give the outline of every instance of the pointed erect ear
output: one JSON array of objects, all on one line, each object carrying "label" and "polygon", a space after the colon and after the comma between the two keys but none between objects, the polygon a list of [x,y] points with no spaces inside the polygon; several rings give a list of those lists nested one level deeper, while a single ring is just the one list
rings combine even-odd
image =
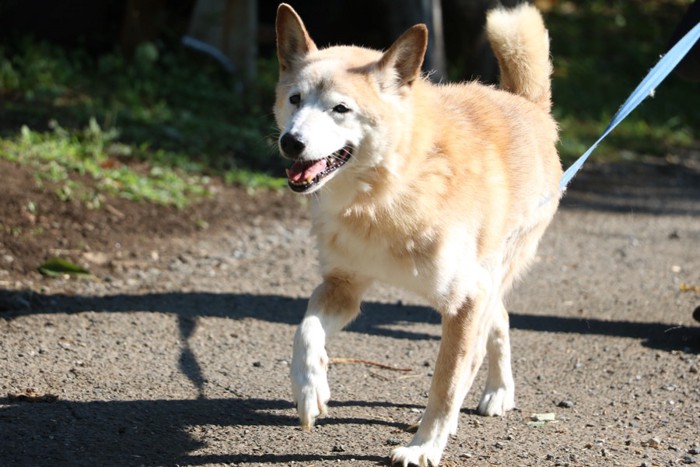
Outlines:
[{"label": "pointed erect ear", "polygon": [[303,23],[299,16],[290,5],[282,3],[278,6],[276,22],[277,50],[280,68],[280,72],[285,71],[297,61],[301,60],[308,53],[317,50],[316,46],[309,36]]},{"label": "pointed erect ear", "polygon": [[419,76],[426,51],[428,42],[428,32],[427,27],[423,24],[419,24],[412,27],[402,34],[384,54],[378,64],[378,70],[380,73],[380,81],[384,87],[392,87],[399,88],[403,86],[410,86]]}]

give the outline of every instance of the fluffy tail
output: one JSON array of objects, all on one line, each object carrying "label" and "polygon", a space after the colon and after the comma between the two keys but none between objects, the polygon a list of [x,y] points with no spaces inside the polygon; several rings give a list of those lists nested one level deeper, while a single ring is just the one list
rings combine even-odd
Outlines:
[{"label": "fluffy tail", "polygon": [[511,10],[500,8],[489,11],[487,16],[486,31],[492,48],[498,60],[500,71],[500,85],[502,89],[522,96],[548,111],[551,107],[551,89],[550,76],[552,72],[552,66],[549,56],[549,38],[541,15],[535,7],[524,3]]}]

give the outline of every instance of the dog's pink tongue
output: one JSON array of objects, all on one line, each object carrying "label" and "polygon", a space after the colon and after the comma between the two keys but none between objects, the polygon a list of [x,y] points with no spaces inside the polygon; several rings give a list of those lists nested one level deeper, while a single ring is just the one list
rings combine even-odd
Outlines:
[{"label": "dog's pink tongue", "polygon": [[326,169],[326,160],[324,159],[313,161],[296,161],[287,171],[287,175],[290,181],[297,183],[303,182],[307,180],[311,180]]}]

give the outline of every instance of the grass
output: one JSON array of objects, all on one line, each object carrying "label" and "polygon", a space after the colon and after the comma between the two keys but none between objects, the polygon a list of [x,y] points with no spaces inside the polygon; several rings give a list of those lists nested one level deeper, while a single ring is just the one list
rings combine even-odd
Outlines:
[{"label": "grass", "polygon": [[[130,146],[116,142],[119,133],[113,129],[105,133],[93,118],[88,126],[79,132],[66,130],[53,120],[49,122],[50,132],[36,132],[23,125],[17,137],[0,140],[0,157],[33,167],[35,174],[35,180],[40,186],[47,182],[57,186],[56,195],[64,201],[79,201],[95,208],[100,207],[105,193],[137,201],[147,201],[184,207],[191,200],[208,196],[208,177],[175,170],[167,165],[149,165],[147,169],[138,169],[122,163],[115,156],[130,156]],[[95,183],[81,183],[80,177],[90,177]]]},{"label": "grass", "polygon": [[[270,100],[275,78],[270,63],[260,62],[260,86],[240,92],[234,79],[213,66],[185,53],[161,53],[152,43],[145,44],[138,49],[133,63],[126,63],[121,55],[114,53],[95,58],[76,51],[67,51],[42,43],[24,41],[12,50],[0,49],[0,99],[4,103],[0,119],[0,157],[36,167],[38,183],[46,179],[60,184],[58,196],[99,204],[100,193],[128,198],[181,206],[207,195],[210,175],[223,175],[223,179],[252,188],[272,188],[280,186],[278,178],[269,174],[284,173],[277,164],[272,138],[274,134]],[[97,185],[96,196],[81,182],[82,175],[90,176]]]},{"label": "grass", "polygon": [[[281,163],[274,148],[275,131],[271,110],[277,63],[270,58],[258,61],[258,81],[243,92],[236,81],[213,64],[176,48],[165,49],[148,42],[139,47],[131,64],[116,52],[96,57],[79,50],[67,50],[35,41],[25,40],[0,48],[0,156],[35,168],[37,183],[53,182],[58,196],[98,207],[105,195],[183,206],[208,194],[211,175],[253,189],[283,187]],[[578,0],[557,2],[545,17],[550,31],[555,68],[553,85],[554,113],[561,126],[560,152],[566,165],[595,141],[619,106],[666,49],[668,39],[689,1],[683,0]],[[694,129],[700,127],[700,102],[695,85],[671,77],[657,90],[656,97],[645,102],[595,151],[594,160],[635,159],[638,154],[664,156],[700,148],[700,142]]]},{"label": "grass", "polygon": [[[614,114],[668,47],[671,35],[690,1],[684,0],[623,0],[601,1],[560,1],[546,18],[552,39],[552,52],[555,70],[553,84],[554,113],[561,126],[560,154],[565,161],[570,161],[579,155],[598,138]],[[700,99],[697,92],[697,84],[686,82],[672,75],[658,88],[654,98],[648,99],[623,122],[594,153],[595,158],[604,160],[630,158],[637,154],[660,156],[700,148],[700,142],[694,129],[700,127]]]}]

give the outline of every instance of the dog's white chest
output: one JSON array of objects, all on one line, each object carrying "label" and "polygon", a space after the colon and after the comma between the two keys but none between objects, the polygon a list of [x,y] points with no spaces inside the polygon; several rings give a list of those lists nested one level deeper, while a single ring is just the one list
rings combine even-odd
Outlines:
[{"label": "dog's white chest", "polygon": [[441,303],[449,296],[465,295],[467,283],[474,283],[475,257],[469,244],[462,235],[437,235],[433,232],[416,232],[412,235],[391,235],[388,231],[365,225],[360,228],[353,228],[340,222],[315,226],[319,244],[321,267],[324,273],[341,270],[410,290],[436,304]]}]

